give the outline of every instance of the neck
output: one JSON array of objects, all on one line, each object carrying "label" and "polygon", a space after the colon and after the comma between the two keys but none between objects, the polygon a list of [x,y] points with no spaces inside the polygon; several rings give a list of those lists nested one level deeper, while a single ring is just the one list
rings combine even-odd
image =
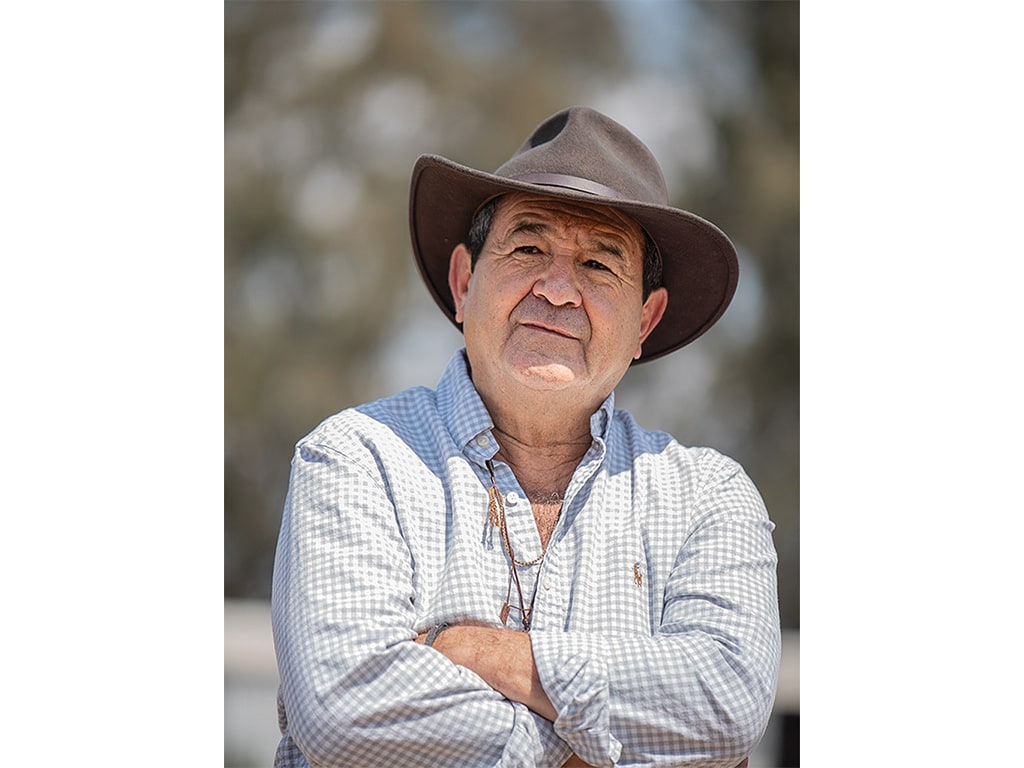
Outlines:
[{"label": "neck", "polygon": [[532,496],[536,493],[542,495],[563,494],[573,473],[592,443],[591,418],[603,401],[603,396],[595,402],[578,391],[530,388],[510,378],[494,381],[481,378],[470,367],[470,376],[494,424],[495,437],[499,445],[498,458],[510,466],[525,491]]},{"label": "neck", "polygon": [[518,386],[513,382],[502,382],[496,387],[488,386],[488,382],[479,382],[473,377],[474,384],[496,427],[525,446],[538,451],[559,450],[562,445],[582,443],[590,445],[591,417],[603,402],[604,396],[593,402],[576,391],[536,390]]},{"label": "neck", "polygon": [[592,443],[589,417],[584,424],[571,425],[559,419],[539,424],[530,419],[510,420],[492,412],[495,423],[495,437],[499,445],[498,458],[510,466],[526,493],[535,501],[562,497],[575,470]]}]

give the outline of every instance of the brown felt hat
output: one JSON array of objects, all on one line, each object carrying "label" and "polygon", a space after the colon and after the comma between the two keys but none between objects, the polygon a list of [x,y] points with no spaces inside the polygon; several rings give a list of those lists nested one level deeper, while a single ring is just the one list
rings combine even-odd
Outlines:
[{"label": "brown felt hat", "polygon": [[571,107],[543,121],[510,159],[492,174],[473,169],[436,155],[421,155],[413,169],[410,197],[410,222],[413,248],[418,267],[435,301],[456,326],[454,302],[448,284],[449,262],[454,247],[465,241],[474,215],[481,205],[498,195],[514,191],[530,192],[614,208],[630,216],[645,229],[659,250],[663,263],[663,285],[668,289],[668,305],[661,322],[644,342],[639,363],[663,356],[698,338],[720,318],[734,295],[738,279],[738,263],[734,245],[716,226],[688,211],[670,207],[664,177],[650,150],[623,126],[589,107]]}]

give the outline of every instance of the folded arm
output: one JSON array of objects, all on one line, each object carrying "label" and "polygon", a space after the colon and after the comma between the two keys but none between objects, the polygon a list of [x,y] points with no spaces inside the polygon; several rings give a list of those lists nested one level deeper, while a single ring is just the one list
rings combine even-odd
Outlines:
[{"label": "folded arm", "polygon": [[668,765],[695,763],[712,768],[730,768],[744,759],[758,742],[770,715],[777,681],[781,639],[779,625],[776,574],[777,558],[771,536],[773,528],[758,492],[737,463],[711,451],[697,462],[694,499],[688,511],[688,528],[661,591],[661,618],[653,632],[584,632],[538,629],[531,633],[533,657],[542,686],[558,714],[554,729],[580,757],[593,765],[631,764]]},{"label": "folded arm", "polygon": [[567,765],[676,765],[685,762],[725,768],[745,764],[745,758],[759,739],[771,710],[778,670],[779,636],[772,529],[754,487],[736,466],[725,462],[708,482],[700,521],[681,550],[665,589],[665,605],[657,633],[606,633],[534,629],[533,633],[469,626],[450,627],[438,636],[433,646],[452,661],[474,671],[498,693],[555,723],[555,730],[575,752]]},{"label": "folded arm", "polygon": [[516,766],[560,766],[570,752],[546,720],[495,691],[478,676],[416,642],[412,559],[400,532],[388,496],[373,475],[331,449],[305,445],[296,454],[275,564],[273,622],[288,734],[311,764]]}]

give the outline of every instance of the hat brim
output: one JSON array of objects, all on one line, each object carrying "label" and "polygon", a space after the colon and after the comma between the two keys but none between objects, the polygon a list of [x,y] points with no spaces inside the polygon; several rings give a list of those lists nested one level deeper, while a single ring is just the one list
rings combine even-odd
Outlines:
[{"label": "hat brim", "polygon": [[654,360],[690,343],[707,331],[723,314],[734,295],[738,281],[738,261],[735,248],[727,236],[713,224],[689,212],[676,208],[595,195],[570,189],[515,181],[467,167],[436,155],[422,155],[413,168],[410,196],[410,223],[413,251],[419,270],[436,303],[456,327],[454,302],[448,283],[450,257],[454,248],[465,240],[474,214],[480,205],[491,197],[513,191],[529,192],[586,203],[605,205],[626,213],[644,227],[659,249],[663,263],[663,284],[668,290],[668,305],[662,320],[643,344],[641,356],[633,364]]}]

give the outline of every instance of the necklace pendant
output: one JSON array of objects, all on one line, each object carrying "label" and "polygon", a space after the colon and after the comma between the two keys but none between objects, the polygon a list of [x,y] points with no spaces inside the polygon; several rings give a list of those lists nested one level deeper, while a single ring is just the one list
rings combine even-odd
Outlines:
[{"label": "necklace pendant", "polygon": [[510,607],[506,601],[502,606],[499,614],[502,624],[506,626]]}]

